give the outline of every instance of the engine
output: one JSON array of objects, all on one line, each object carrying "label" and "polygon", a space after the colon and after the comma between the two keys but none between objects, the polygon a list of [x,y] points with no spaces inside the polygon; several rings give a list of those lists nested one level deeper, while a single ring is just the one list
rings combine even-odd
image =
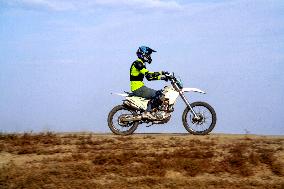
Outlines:
[{"label": "engine", "polygon": [[160,100],[162,100],[160,105],[152,111],[152,115],[156,117],[158,121],[159,120],[161,121],[164,120],[162,121],[167,121],[169,120],[171,116],[171,112],[173,111],[173,107],[170,105],[169,104],[169,100],[167,99],[163,98]]},{"label": "engine", "polygon": [[164,111],[158,111],[154,113],[153,113],[157,119],[158,120],[165,120],[169,118],[170,118],[171,114]]}]

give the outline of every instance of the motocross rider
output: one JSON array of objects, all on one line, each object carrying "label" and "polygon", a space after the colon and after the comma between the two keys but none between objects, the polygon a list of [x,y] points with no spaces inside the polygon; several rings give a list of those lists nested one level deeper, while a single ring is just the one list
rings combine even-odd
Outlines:
[{"label": "motocross rider", "polygon": [[[155,99],[159,93],[161,91],[157,91],[153,89],[146,87],[143,82],[144,76],[145,76],[148,81],[157,80],[163,80],[167,81],[167,79],[164,75],[164,74],[168,73],[164,71],[158,72],[150,72],[147,68],[146,70],[146,65],[145,63],[151,64],[152,60],[151,56],[152,52],[156,52],[156,51],[146,46],[140,46],[137,51],[136,54],[138,58],[137,60],[133,62],[130,68],[130,84],[132,93],[136,96],[142,97],[148,99]],[[151,104],[149,104],[147,109],[144,113],[143,111],[142,117],[145,118],[155,119],[150,112],[151,110]]]}]

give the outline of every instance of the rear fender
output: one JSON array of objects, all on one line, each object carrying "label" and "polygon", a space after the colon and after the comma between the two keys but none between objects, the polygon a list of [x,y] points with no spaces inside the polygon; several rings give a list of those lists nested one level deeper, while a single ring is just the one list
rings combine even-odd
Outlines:
[{"label": "rear fender", "polygon": [[129,95],[125,93],[110,93],[113,94],[121,96],[126,97]]}]

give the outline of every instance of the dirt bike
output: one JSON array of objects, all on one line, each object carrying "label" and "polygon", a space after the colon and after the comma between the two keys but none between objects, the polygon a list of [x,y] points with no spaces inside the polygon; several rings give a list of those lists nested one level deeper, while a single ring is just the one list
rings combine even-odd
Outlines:
[{"label": "dirt bike", "polygon": [[158,99],[160,99],[160,103],[155,107],[151,110],[151,118],[145,117],[143,115],[149,105],[153,101],[141,97],[135,96],[131,93],[126,92],[122,94],[120,93],[114,93],[116,94],[125,97],[122,105],[115,106],[109,113],[108,118],[108,125],[110,129],[114,134],[123,135],[129,135],[133,133],[137,128],[139,124],[145,123],[158,124],[164,124],[168,122],[171,118],[171,114],[174,110],[174,105],[179,95],[185,103],[186,107],[183,113],[182,118],[183,125],[188,132],[195,135],[205,135],[212,131],[216,124],[216,120],[217,120],[215,111],[208,103],[199,101],[197,102],[189,103],[184,94],[186,92],[196,92],[206,94],[205,92],[199,89],[195,88],[183,88],[181,80],[172,73],[165,73],[166,80],[171,81],[171,86],[165,86]]}]

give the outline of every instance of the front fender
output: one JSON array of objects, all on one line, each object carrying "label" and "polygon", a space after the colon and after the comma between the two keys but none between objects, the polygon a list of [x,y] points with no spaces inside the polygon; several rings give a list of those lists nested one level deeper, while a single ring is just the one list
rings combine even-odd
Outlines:
[{"label": "front fender", "polygon": [[204,94],[205,94],[207,93],[197,88],[184,88],[183,87],[182,92],[196,92]]}]

